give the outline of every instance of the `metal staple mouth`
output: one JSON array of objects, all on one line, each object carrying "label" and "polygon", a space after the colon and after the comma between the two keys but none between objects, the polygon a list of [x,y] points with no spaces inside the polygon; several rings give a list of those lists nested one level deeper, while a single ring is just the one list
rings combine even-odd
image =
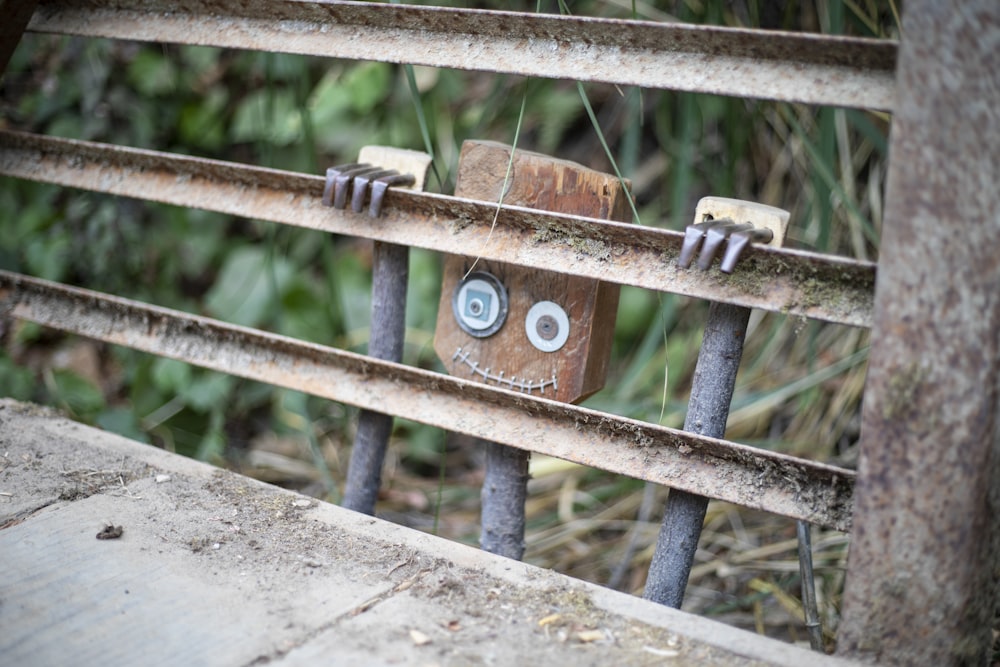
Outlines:
[{"label": "metal staple mouth", "polygon": [[335,209],[342,210],[346,208],[349,193],[351,185],[355,178],[361,176],[381,171],[380,167],[369,165],[362,165],[357,168],[338,173],[335,178],[335,189],[333,201],[333,206]]},{"label": "metal staple mouth", "polygon": [[747,247],[752,243],[761,243],[766,244],[771,242],[774,237],[774,233],[771,229],[763,228],[757,228],[749,230],[736,232],[729,237],[726,251],[720,266],[720,270],[724,273],[731,274],[743,251]]}]

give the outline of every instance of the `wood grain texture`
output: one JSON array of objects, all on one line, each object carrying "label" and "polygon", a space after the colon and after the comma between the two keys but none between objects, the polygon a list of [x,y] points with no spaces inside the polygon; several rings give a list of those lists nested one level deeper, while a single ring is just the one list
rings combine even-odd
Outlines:
[{"label": "wood grain texture", "polygon": [[[618,286],[558,273],[559,266],[550,271],[530,269],[458,256],[446,257],[434,348],[451,374],[499,385],[498,381],[485,378],[473,368],[493,376],[514,377],[538,384],[555,376],[558,381],[554,392],[551,387],[521,390],[564,402],[576,402],[599,390],[604,385],[613,338],[619,291]],[[625,189],[616,177],[591,170],[575,163],[517,150],[504,203],[566,213],[624,221],[630,218]],[[495,335],[476,339],[459,328],[452,310],[452,298],[458,284],[472,267],[498,277],[508,290],[509,310],[505,324]],[[510,155],[510,147],[493,142],[468,141],[463,145],[455,196],[486,201],[497,201],[503,188]],[[559,305],[569,317],[570,333],[566,344],[557,352],[544,352],[533,347],[525,332],[525,320],[531,306],[541,301],[551,301]],[[503,225],[502,211],[496,224]],[[460,347],[464,357],[455,358]]]}]

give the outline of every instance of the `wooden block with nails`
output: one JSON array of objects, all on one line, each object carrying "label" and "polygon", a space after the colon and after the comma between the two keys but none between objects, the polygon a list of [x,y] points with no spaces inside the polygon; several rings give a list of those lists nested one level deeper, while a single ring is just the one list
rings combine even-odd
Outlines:
[{"label": "wooden block with nails", "polygon": [[[451,374],[521,392],[574,403],[602,388],[609,360],[618,301],[618,286],[561,274],[555,265],[552,271],[530,269],[468,257],[448,256],[445,262],[442,292],[435,337],[435,350]],[[502,203],[626,222],[631,217],[625,190],[618,178],[569,162],[518,149]],[[511,147],[494,142],[466,141],[461,150],[455,196],[497,203],[505,183]],[[578,250],[568,246],[564,249],[567,265],[573,262]],[[504,224],[502,212],[496,224]]]}]

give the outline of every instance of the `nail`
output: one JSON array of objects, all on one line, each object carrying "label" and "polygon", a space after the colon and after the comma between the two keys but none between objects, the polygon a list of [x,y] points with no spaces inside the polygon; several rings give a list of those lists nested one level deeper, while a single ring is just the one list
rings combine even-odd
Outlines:
[{"label": "nail", "polygon": [[698,249],[708,230],[716,226],[727,224],[733,222],[728,219],[720,219],[718,220],[710,219],[699,223],[695,223],[687,226],[685,230],[685,236],[680,255],[678,259],[678,265],[685,269],[689,267]]},{"label": "nail", "polygon": [[322,204],[329,207],[333,205],[333,201],[335,186],[335,179],[342,172],[362,166],[358,163],[350,163],[334,167],[328,168],[326,172],[326,180],[322,200]]},{"label": "nail", "polygon": [[353,211],[359,213],[363,211],[365,198],[369,185],[373,180],[399,173],[394,170],[383,169],[373,172],[357,176],[354,179],[351,207]]},{"label": "nail", "polygon": [[380,170],[380,167],[363,164],[353,169],[345,171],[337,175],[335,179],[335,189],[333,201],[334,208],[338,209],[342,209],[346,208],[348,194],[352,180],[358,176]]},{"label": "nail", "polygon": [[732,273],[739,258],[744,250],[751,242],[764,243],[768,243],[772,240],[774,235],[772,230],[765,228],[759,228],[746,231],[734,232],[729,238],[726,252],[721,263],[720,270],[725,273]]},{"label": "nail", "polygon": [[369,211],[370,216],[376,218],[380,216],[384,197],[388,189],[393,186],[407,186],[415,183],[415,177],[410,174],[396,174],[376,179],[372,184],[372,190],[371,201]]},{"label": "nail", "polygon": [[707,270],[710,266],[718,249],[726,240],[730,235],[736,232],[752,229],[751,223],[735,223],[727,220],[727,223],[713,227],[706,232],[705,239],[697,264],[698,268],[702,270]]}]

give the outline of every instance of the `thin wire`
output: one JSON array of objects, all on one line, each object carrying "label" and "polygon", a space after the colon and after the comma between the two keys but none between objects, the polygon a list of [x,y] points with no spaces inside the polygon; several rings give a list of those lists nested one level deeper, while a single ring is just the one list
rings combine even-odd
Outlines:
[{"label": "thin wire", "polygon": [[514,160],[527,102],[529,79],[525,81],[520,110],[514,134],[513,143],[503,184],[499,196],[496,210],[491,225],[489,233],[473,262],[463,277],[463,281],[472,273],[480,260],[483,252],[489,243],[497,224],[499,215],[501,211],[504,198],[507,192],[513,167]]}]

